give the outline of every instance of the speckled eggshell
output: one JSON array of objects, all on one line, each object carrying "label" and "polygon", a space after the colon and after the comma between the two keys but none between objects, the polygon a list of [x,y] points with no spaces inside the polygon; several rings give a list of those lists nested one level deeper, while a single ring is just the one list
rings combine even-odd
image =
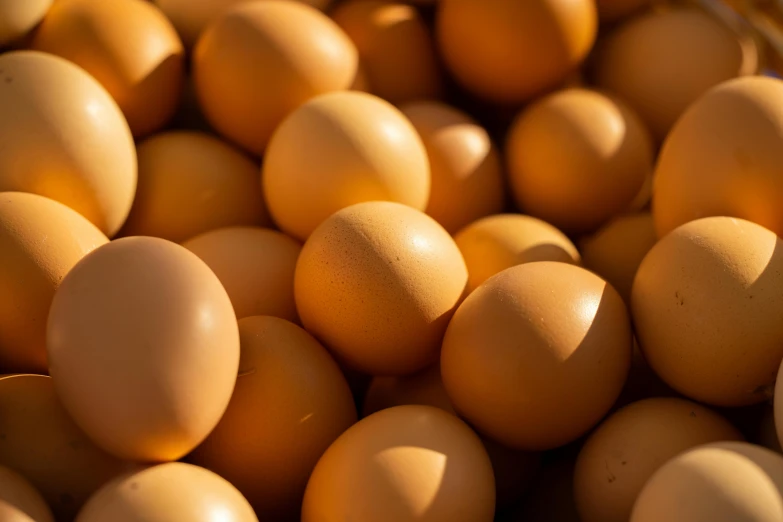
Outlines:
[{"label": "speckled eggshell", "polygon": [[41,494],[21,475],[7,467],[0,466],[0,519],[4,522],[54,522],[52,513]]},{"label": "speckled eggshell", "polygon": [[783,358],[783,325],[777,312],[783,290],[783,241],[772,232],[748,221],[725,217],[713,217],[696,220],[679,227],[663,238],[652,248],[639,267],[633,287],[631,302],[636,335],[645,358],[658,375],[674,389],[692,399],[718,406],[742,406],[760,402],[771,396],[778,368]]},{"label": "speckled eggshell", "polygon": [[0,0],[0,47],[13,43],[27,35],[39,24],[51,7],[53,0]]}]

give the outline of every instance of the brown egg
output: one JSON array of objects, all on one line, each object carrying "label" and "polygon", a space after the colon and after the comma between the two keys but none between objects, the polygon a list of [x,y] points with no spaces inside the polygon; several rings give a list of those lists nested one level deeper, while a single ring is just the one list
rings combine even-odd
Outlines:
[{"label": "brown egg", "polygon": [[80,513],[77,522],[167,522],[175,520],[194,522],[259,522],[252,508],[239,491],[227,481],[214,473],[197,466],[178,462],[173,462],[147,468],[120,476],[105,485],[91,498]]},{"label": "brown egg", "polygon": [[674,389],[692,399],[719,406],[741,406],[761,402],[770,395],[783,355],[783,325],[777,312],[780,296],[783,291],[783,241],[767,229],[747,221],[725,217],[713,217],[694,221],[680,227],[662,239],[653,247],[640,266],[633,286],[631,303],[637,338],[646,359],[659,376]]},{"label": "brown egg", "polygon": [[649,208],[651,203],[654,177],[654,173],[650,172],[646,178],[642,186],[627,210],[629,212],[638,212]]},{"label": "brown egg", "polygon": [[58,285],[75,263],[92,250],[108,242],[106,236],[91,223],[76,212],[62,204],[35,194],[4,192],[0,194],[0,267],[0,329],[0,369],[16,372],[47,373],[45,332],[47,316],[53,296]]},{"label": "brown egg", "polygon": [[428,216],[405,205],[387,202],[368,202],[351,206],[332,215],[310,237],[300,254],[295,275],[295,299],[303,325],[349,366],[372,375],[404,375],[423,369],[436,361],[446,327],[463,294],[467,281],[467,269],[457,246],[445,230]]},{"label": "brown egg", "polygon": [[353,83],[357,74],[358,58],[355,46],[335,22],[314,8],[294,2],[275,0],[261,2],[243,2],[223,13],[204,31],[194,51],[193,64],[197,93],[205,114],[214,127],[222,134],[258,155],[263,153],[274,130],[287,115],[309,99],[324,93],[348,89]]},{"label": "brown egg", "polygon": [[661,467],[645,485],[634,507],[630,522],[770,522],[783,519],[783,457],[762,447],[740,442],[729,442],[700,446],[677,456]]},{"label": "brown egg", "polygon": [[439,102],[414,102],[402,106],[401,110],[417,130],[424,143],[429,160],[431,175],[430,197],[425,212],[437,221],[452,234],[479,218],[501,212],[505,206],[504,182],[500,155],[486,130],[464,112]]},{"label": "brown egg", "polygon": [[506,151],[512,192],[517,203],[523,211],[548,222],[568,232],[581,233],[592,231],[629,207],[653,168],[653,149],[649,134],[637,116],[624,105],[600,93],[583,89],[567,89],[539,100],[521,113],[514,122],[507,138]]},{"label": "brown egg", "polygon": [[264,159],[262,182],[270,213],[281,230],[304,241],[319,224],[335,212],[353,204],[368,201],[392,201],[405,204],[419,210],[426,209],[430,191],[430,171],[426,148],[412,124],[398,109],[376,96],[358,92],[339,92],[320,96],[306,103],[285,119],[273,136]]},{"label": "brown egg", "polygon": [[14,375],[0,378],[0,459],[1,463],[24,476],[43,496],[58,520],[70,521],[90,495],[108,480],[130,468],[130,465],[112,457],[96,447],[73,422],[58,399],[50,377],[36,375]]},{"label": "brown egg", "polygon": [[576,465],[574,479],[575,500],[583,522],[627,522],[637,497],[649,478],[670,459],[685,451],[700,445],[714,442],[742,440],[742,436],[728,421],[709,409],[690,401],[673,398],[652,398],[628,405],[612,415],[593,432],[581,449]]},{"label": "brown egg", "polygon": [[386,409],[363,419],[339,437],[320,459],[308,483],[303,505],[301,522],[342,522],[349,519],[385,522],[492,522],[495,509],[495,496],[492,466],[480,440],[471,429],[454,415],[430,406],[410,405]]},{"label": "brown egg", "polygon": [[599,277],[581,268],[565,263],[545,261],[514,266],[494,276],[469,295],[456,312],[446,332],[441,355],[441,372],[445,387],[457,411],[482,433],[510,447],[533,450],[542,450],[558,447],[576,439],[592,427],[607,413],[622,389],[630,364],[632,335],[626,307],[617,292]]},{"label": "brown egg", "polygon": [[755,72],[757,60],[755,47],[744,42],[718,20],[701,10],[685,8],[652,12],[633,19],[617,28],[599,46],[595,63],[595,84],[617,94],[633,107],[647,124],[657,141],[663,141],[672,126],[687,107],[713,86],[737,76]]},{"label": "brown egg", "polygon": [[476,94],[491,101],[503,103],[519,103],[558,86],[579,66],[592,47],[597,33],[597,11],[593,0],[441,0],[438,4],[436,25],[438,42],[445,62],[451,72],[464,87]]},{"label": "brown egg", "polygon": [[242,319],[239,324],[242,353],[237,384],[228,409],[215,429],[190,457],[192,462],[210,469],[229,481],[243,493],[262,520],[298,521],[303,497],[308,479],[320,457],[337,437],[357,421],[357,414],[349,387],[339,368],[323,346],[300,327],[279,318],[258,316]]},{"label": "brown egg", "polygon": [[599,18],[601,22],[615,22],[638,12],[654,3],[654,0],[596,0],[596,4],[598,11]]},{"label": "brown egg", "polygon": [[593,271],[613,285],[627,303],[630,303],[631,292],[633,281],[639,266],[646,255],[657,241],[652,215],[648,212],[624,215],[614,219],[591,236],[583,238],[580,244],[583,263],[585,267]]},{"label": "brown egg", "polygon": [[573,243],[559,230],[545,222],[532,217],[516,214],[503,214],[486,217],[470,224],[454,237],[467,265],[469,274],[468,290],[472,291],[490,277],[508,268],[525,263],[539,261],[556,261],[575,264],[580,264],[580,255]]},{"label": "brown egg", "polygon": [[0,54],[0,145],[0,191],[31,192],[45,196],[65,204],[83,215],[109,236],[114,235],[126,218],[133,200],[137,180],[135,147],[125,119],[111,96],[91,77],[78,67],[65,60],[48,54],[31,51],[20,51]]},{"label": "brown egg", "polygon": [[355,44],[364,67],[373,93],[393,103],[439,97],[443,87],[433,41],[426,23],[415,7],[388,0],[347,0],[337,6],[331,17],[338,23]]},{"label": "brown egg", "polygon": [[783,81],[774,78],[748,77],[727,82],[715,88],[691,106],[672,131],[661,152],[656,171],[653,213],[659,238],[683,223],[702,217],[722,215],[740,217],[760,224],[783,236],[783,128]]},{"label": "brown egg", "polygon": [[0,47],[13,43],[29,34],[41,21],[49,10],[54,0],[24,0],[20,2],[19,0],[0,0]]},{"label": "brown egg", "polygon": [[183,246],[195,254],[211,268],[223,285],[231,299],[237,319],[259,315],[269,315],[296,322],[298,318],[294,297],[294,273],[301,246],[298,242],[283,234],[269,229],[245,227],[232,227],[219,229],[202,234],[184,243]]},{"label": "brown egg", "polygon": [[124,114],[134,136],[138,137],[160,129],[170,120],[176,110],[184,75],[184,50],[176,31],[160,10],[148,2],[140,0],[120,0],[104,1],[84,0],[56,0],[36,34],[33,44],[35,49],[58,55],[80,66],[98,80],[114,98]]},{"label": "brown egg", "polygon": [[163,461],[179,459],[201,442],[215,426],[226,409],[236,380],[239,358],[239,339],[236,319],[230,300],[217,277],[198,257],[179,245],[158,238],[135,237],[116,240],[92,252],[70,271],[55,294],[48,318],[47,345],[51,376],[64,405],[76,422],[99,446],[120,457],[140,461]]},{"label": "brown egg", "polygon": [[0,466],[0,519],[4,522],[53,522],[53,515],[41,494],[23,477],[16,472],[6,467]]},{"label": "brown egg", "polygon": [[258,182],[258,166],[239,149],[205,133],[186,131],[169,131],[152,136],[138,145],[139,180],[135,201],[121,234],[153,236],[176,242],[182,242],[199,234],[227,226],[265,226],[271,224]]}]

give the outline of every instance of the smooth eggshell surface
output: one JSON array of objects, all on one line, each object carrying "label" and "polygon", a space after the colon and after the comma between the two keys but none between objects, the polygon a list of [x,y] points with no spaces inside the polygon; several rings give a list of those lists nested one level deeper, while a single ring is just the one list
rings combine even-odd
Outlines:
[{"label": "smooth eggshell surface", "polygon": [[335,212],[353,204],[369,201],[394,201],[421,210],[426,208],[430,192],[430,169],[426,149],[412,124],[398,109],[376,96],[358,92],[339,92],[320,96],[303,105],[284,120],[273,136],[264,159],[262,182],[270,213],[281,230],[304,241],[319,224]]},{"label": "smooth eggshell surface", "polygon": [[322,456],[309,480],[302,509],[302,522],[341,522],[351,518],[376,522],[492,522],[495,509],[495,492],[492,466],[480,440],[466,424],[450,413],[428,406],[399,406],[378,412],[364,419],[345,432]]},{"label": "smooth eggshell surface", "polygon": [[576,439],[596,424],[608,411],[619,395],[629,370],[632,342],[631,327],[625,305],[615,290],[598,276],[574,265],[545,261],[515,266],[495,275],[468,296],[455,313],[446,332],[441,355],[441,372],[445,387],[457,411],[482,433],[510,447],[532,450],[552,449]]},{"label": "smooth eggshell surface", "polygon": [[339,368],[323,346],[301,328],[287,321],[272,317],[248,317],[239,322],[242,355],[236,388],[228,408],[217,427],[190,457],[191,461],[214,471],[229,481],[244,494],[262,520],[297,521],[307,481],[318,460],[331,443],[357,420],[357,414],[349,387]]},{"label": "smooth eggshell surface", "polygon": [[470,224],[455,235],[455,240],[467,264],[469,275],[468,290],[472,291],[490,277],[510,267],[530,262],[541,261],[556,261],[580,265],[580,254],[568,237],[552,225],[533,217],[516,214],[501,214],[487,217]]},{"label": "smooth eggshell surface", "polygon": [[25,0],[20,2],[19,0],[0,0],[0,46],[12,43],[22,38],[32,31],[41,21],[49,10],[54,0]]},{"label": "smooth eggshell surface", "polygon": [[698,447],[675,457],[658,470],[646,484],[634,506],[630,522],[774,522],[783,519],[783,456],[758,446],[737,442],[726,442]]},{"label": "smooth eggshell surface", "polygon": [[239,334],[231,302],[217,277],[198,257],[179,245],[158,238],[135,237],[116,240],[94,251],[74,267],[63,281],[54,298],[48,319],[47,346],[51,374],[60,397],[73,418],[97,444],[119,457],[141,461],[165,461],[179,459],[200,443],[215,426],[226,409],[236,381],[239,358]]},{"label": "smooth eggshell surface", "polygon": [[408,374],[423,369],[436,361],[446,327],[463,294],[467,281],[467,269],[458,248],[447,232],[430,217],[402,204],[386,202],[368,202],[351,206],[332,215],[311,235],[301,252],[295,275],[295,299],[303,325],[349,366],[372,375],[395,375]]},{"label": "smooth eggshell surface", "polygon": [[138,145],[138,187],[134,203],[121,234],[125,236],[140,235],[159,237],[176,242],[181,242],[208,231],[227,226],[265,226],[271,224],[258,181],[258,166],[240,150],[206,133],[187,131],[169,131],[152,136]]},{"label": "smooth eggshell surface", "polygon": [[4,522],[53,522],[53,515],[41,494],[23,477],[16,472],[6,467],[0,466],[0,519]]},{"label": "smooth eggshell surface", "polygon": [[783,81],[775,78],[749,77],[727,82],[710,91],[691,106],[673,129],[662,150],[656,170],[653,210],[657,232],[661,237],[678,226],[695,219],[708,216],[734,216],[758,223],[781,235],[783,231],[783,170]]},{"label": "smooth eggshell surface", "polygon": [[77,518],[77,522],[167,522],[175,520],[186,520],[190,522],[259,522],[253,510],[241,493],[223,478],[205,469],[185,463],[173,462],[147,468],[120,476],[105,485],[91,498]]},{"label": "smooth eggshell surface", "polygon": [[58,202],[35,194],[6,192],[0,194],[0,293],[3,297],[0,301],[0,369],[5,371],[47,373],[46,346],[46,321],[54,292],[69,270],[87,253],[108,242],[106,236],[95,226],[73,210]]},{"label": "smooth eggshell surface", "polygon": [[82,69],[61,58],[35,51],[18,51],[0,55],[0,146],[0,191],[15,191],[36,193],[61,202],[83,215],[110,237],[116,233],[128,215],[136,189],[137,169],[135,148],[129,128],[118,106],[102,86]]},{"label": "smooth eggshell surface", "polygon": [[581,450],[576,465],[574,479],[575,499],[583,522],[627,522],[637,497],[647,481],[659,467],[682,452],[700,445],[714,442],[743,440],[741,434],[728,421],[706,407],[686,400],[674,398],[652,398],[630,404],[615,413],[602,423],[588,438]]},{"label": "smooth eggshell surface", "polygon": [[112,457],[95,446],[74,423],[61,404],[50,377],[35,375],[14,375],[0,378],[0,435],[0,462],[24,476],[40,492],[59,520],[71,521],[88,497],[108,480],[129,469],[130,465]]},{"label": "smooth eggshell surface", "polygon": [[693,221],[678,228],[659,241],[642,261],[633,286],[631,302],[636,335],[645,358],[660,377],[675,390],[695,400],[719,406],[741,406],[761,402],[770,396],[783,355],[783,325],[777,312],[783,290],[783,241],[772,232],[748,221],[725,217],[713,217]]},{"label": "smooth eggshell surface", "polygon": [[340,27],[328,17],[312,7],[289,1],[268,0],[263,2],[240,3],[218,17],[203,33],[194,51],[193,64],[197,94],[204,112],[208,119],[219,132],[258,155],[263,153],[274,130],[289,113],[311,98],[323,93],[348,89],[354,83],[358,67],[358,54],[354,45]]}]

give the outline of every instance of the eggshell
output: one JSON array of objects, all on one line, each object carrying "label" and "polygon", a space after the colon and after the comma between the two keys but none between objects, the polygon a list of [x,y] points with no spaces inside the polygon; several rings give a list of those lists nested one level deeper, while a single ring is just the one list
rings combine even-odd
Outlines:
[{"label": "eggshell", "polygon": [[329,92],[348,89],[354,83],[358,66],[358,53],[350,39],[335,22],[314,8],[295,2],[269,0],[262,2],[243,2],[223,13],[204,31],[194,51],[193,64],[197,93],[205,114],[214,127],[221,133],[256,154],[262,154],[274,130],[289,113],[314,96]]},{"label": "eggshell", "polygon": [[606,420],[592,433],[581,450],[576,464],[574,480],[575,498],[582,522],[628,522],[637,497],[649,478],[670,459],[691,448],[713,442],[742,440],[742,436],[728,421],[709,409],[687,400],[672,398],[653,398],[631,404],[621,409]]},{"label": "eggshell", "polygon": [[592,231],[629,207],[653,168],[653,149],[649,134],[635,113],[618,101],[595,91],[573,88],[548,96],[530,106],[517,117],[507,137],[506,152],[512,192],[517,203],[524,212],[544,220],[568,232],[581,233]]},{"label": "eggshell", "polygon": [[599,18],[601,22],[614,22],[627,17],[653,4],[653,0],[596,0],[596,4],[598,11]]},{"label": "eggshell", "polygon": [[0,462],[24,476],[43,496],[58,520],[68,521],[72,520],[87,498],[108,480],[129,469],[130,465],[112,457],[95,446],[73,422],[58,399],[50,377],[35,375],[14,375],[0,378]]},{"label": "eggshell", "polygon": [[512,267],[492,277],[467,297],[452,318],[444,339],[441,356],[441,372],[445,387],[457,411],[482,433],[508,446],[520,449],[541,450],[558,447],[578,438],[598,422],[607,412],[619,395],[628,373],[631,355],[631,329],[625,305],[615,290],[596,275],[570,264],[544,261]]},{"label": "eggshell", "polygon": [[114,235],[127,216],[133,200],[137,178],[135,149],[131,134],[123,115],[110,95],[92,77],[70,62],[48,54],[32,51],[17,51],[0,55],[0,136],[0,191],[32,192],[59,201],[79,212],[109,236]]},{"label": "eggshell", "polygon": [[148,2],[140,0],[119,0],[105,1],[83,0],[56,0],[36,34],[33,44],[34,49],[58,55],[80,66],[98,80],[114,98],[124,114],[135,137],[145,135],[161,128],[170,120],[176,110],[184,74],[184,48],[174,28],[159,9]]},{"label": "eggshell", "polygon": [[661,237],[681,224],[705,216],[735,216],[760,224],[783,236],[783,103],[783,81],[773,78],[749,77],[729,81],[713,89],[691,106],[672,131],[661,152],[656,172],[653,212],[657,232]]},{"label": "eggshell", "polygon": [[632,292],[632,309],[637,338],[646,359],[659,376],[674,389],[692,399],[719,406],[739,406],[757,403],[770,396],[783,355],[783,325],[777,312],[780,296],[783,291],[783,242],[772,232],[748,221],[725,217],[713,217],[693,221],[678,228],[659,241],[644,259],[637,273]]},{"label": "eggshell", "polygon": [[757,61],[757,51],[715,18],[699,9],[681,8],[653,12],[632,19],[615,30],[598,46],[594,74],[596,84],[617,94],[638,112],[658,141],[663,141],[672,126],[686,109],[711,87],[738,76],[755,72]]},{"label": "eggshell", "polygon": [[283,319],[257,316],[242,319],[239,324],[242,354],[237,385],[228,408],[217,427],[191,457],[191,461],[212,470],[228,480],[244,494],[262,520],[298,521],[303,497],[308,479],[320,457],[337,437],[357,421],[357,415],[349,387],[339,368],[323,346],[301,328]]},{"label": "eggshell", "polygon": [[70,271],[55,294],[48,318],[47,347],[52,378],[64,405],[76,422],[99,446],[120,457],[140,461],[163,461],[179,459],[201,442],[215,426],[226,409],[236,381],[239,358],[239,339],[236,319],[230,300],[217,277],[198,257],[179,245],[157,238],[135,237],[116,240],[92,252]]},{"label": "eggshell", "polygon": [[730,522],[770,522],[783,519],[783,456],[758,446],[739,442],[706,445],[693,449],[674,458],[661,467],[646,484],[635,504],[630,522]]},{"label": "eggshell", "polygon": [[646,255],[657,241],[652,215],[648,212],[620,216],[611,221],[594,234],[585,238],[580,242],[582,258],[584,266],[598,274],[615,287],[626,302],[630,303],[631,292],[633,281],[639,266]]},{"label": "eggshell", "polygon": [[40,493],[23,477],[16,472],[6,467],[0,466],[0,518],[5,522],[54,522],[51,511]]},{"label": "eggshell", "polygon": [[588,0],[452,0],[441,0],[438,4],[436,26],[438,43],[444,60],[454,77],[467,89],[488,100],[503,103],[519,103],[558,86],[578,67],[593,46],[597,31],[597,14],[594,0]]},{"label": "eggshell", "polygon": [[469,427],[453,415],[429,406],[399,406],[378,412],[362,420],[339,437],[320,459],[308,483],[302,510],[302,522],[341,522],[351,518],[376,522],[492,522],[495,509],[495,495],[492,467],[480,440]]},{"label": "eggshell", "polygon": [[455,240],[467,264],[469,276],[468,288],[471,292],[490,277],[508,268],[525,263],[539,261],[556,261],[574,264],[579,264],[581,260],[579,252],[570,240],[556,228],[541,220],[528,216],[516,214],[501,214],[487,217],[474,222],[456,234]]},{"label": "eggshell", "polygon": [[437,221],[452,234],[479,218],[501,212],[505,205],[504,182],[501,161],[498,151],[486,130],[464,112],[439,102],[414,102],[401,106],[402,111],[410,120],[422,139],[426,149],[431,171],[431,186],[430,197],[425,212]]},{"label": "eggshell", "polygon": [[357,92],[339,92],[320,96],[306,103],[287,117],[274,134],[264,159],[262,180],[264,192],[272,217],[281,230],[304,241],[319,224],[335,212],[353,204],[368,201],[394,201],[421,210],[426,208],[430,190],[430,170],[425,146],[410,121],[392,105],[373,95]]},{"label": "eggshell", "polygon": [[121,234],[153,236],[180,243],[202,233],[228,226],[263,226],[271,224],[259,185],[257,165],[241,151],[226,143],[205,133],[186,131],[169,131],[152,136],[138,145],[139,180],[135,201]]},{"label": "eggshell", "polygon": [[216,230],[202,234],[184,243],[183,246],[195,254],[211,268],[226,290],[232,302],[237,319],[258,315],[269,315],[296,322],[298,318],[294,297],[294,273],[301,246],[298,242],[281,233],[269,229],[245,227],[231,227]]},{"label": "eggshell", "polygon": [[20,2],[19,0],[0,0],[0,46],[4,46],[22,38],[31,32],[42,20],[52,5],[53,0],[24,0]]},{"label": "eggshell", "polygon": [[101,488],[89,501],[79,515],[77,522],[167,522],[175,520],[186,520],[192,522],[215,522],[220,521],[243,522],[258,522],[257,518],[247,501],[236,488],[219,476],[200,467],[178,462],[154,466],[118,477]]},{"label": "eggshell", "polygon": [[333,12],[332,17],[353,41],[366,71],[373,93],[393,103],[439,97],[443,88],[433,41],[426,23],[415,7],[387,0],[348,0],[339,4]]},{"label": "eggshell", "polygon": [[332,215],[310,237],[300,254],[295,275],[295,299],[303,325],[348,365],[363,372],[376,375],[404,375],[423,369],[436,361],[446,327],[463,294],[467,280],[467,269],[457,246],[445,230],[427,215],[401,204],[386,202],[368,202],[351,206]]},{"label": "eggshell", "polygon": [[62,204],[35,194],[6,192],[0,194],[0,293],[3,297],[0,301],[0,368],[7,371],[47,373],[47,367],[45,338],[46,320],[54,293],[63,278],[77,261],[94,249],[108,242],[106,236],[91,223],[76,212]]}]

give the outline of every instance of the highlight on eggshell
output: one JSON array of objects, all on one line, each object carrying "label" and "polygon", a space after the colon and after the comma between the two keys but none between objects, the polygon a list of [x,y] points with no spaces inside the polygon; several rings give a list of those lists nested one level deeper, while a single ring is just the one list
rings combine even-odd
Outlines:
[{"label": "highlight on eggshell", "polygon": [[13,0],[4,0],[0,5],[0,47],[18,42],[33,31],[41,21],[49,10],[54,2],[54,0],[28,0],[21,2]]}]

